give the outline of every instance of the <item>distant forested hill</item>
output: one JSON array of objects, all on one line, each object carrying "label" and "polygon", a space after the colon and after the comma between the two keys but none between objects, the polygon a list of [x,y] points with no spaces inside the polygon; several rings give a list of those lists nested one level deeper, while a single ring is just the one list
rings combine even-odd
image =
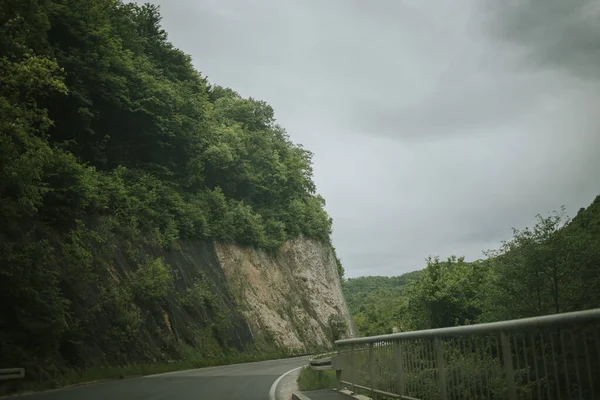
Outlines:
[{"label": "distant forested hill", "polygon": [[391,333],[394,326],[400,328],[401,318],[401,313],[407,302],[407,289],[410,284],[416,281],[423,275],[423,271],[416,271],[393,277],[371,276],[345,279],[343,283],[343,291],[349,308],[361,335],[366,336]]},{"label": "distant forested hill", "polygon": [[535,226],[513,231],[513,238],[494,250],[487,251],[485,259],[467,263],[462,257],[451,256],[445,260],[430,256],[424,270],[392,278],[380,277],[367,277],[345,280],[344,291],[357,326],[363,335],[390,333],[393,326],[406,330],[417,330],[528,317],[600,307],[600,195],[589,207],[581,209],[572,220],[561,210],[544,216],[538,215]]}]

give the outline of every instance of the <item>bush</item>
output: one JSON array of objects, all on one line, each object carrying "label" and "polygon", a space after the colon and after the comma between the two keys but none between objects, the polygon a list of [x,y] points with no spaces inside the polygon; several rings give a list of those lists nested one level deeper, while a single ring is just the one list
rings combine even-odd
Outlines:
[{"label": "bush", "polygon": [[184,292],[179,294],[178,298],[181,305],[190,309],[195,309],[207,306],[214,306],[216,301],[215,299],[215,295],[205,280],[197,279],[192,286],[187,288]]},{"label": "bush", "polygon": [[332,344],[336,341],[341,339],[346,333],[348,329],[347,324],[342,315],[338,314],[331,314],[328,319],[328,326],[331,340]]},{"label": "bush", "polygon": [[155,259],[141,266],[133,275],[131,284],[133,292],[137,299],[144,301],[156,302],[163,300],[174,287],[174,280],[170,268],[164,264],[162,258],[155,258]]},{"label": "bush", "polygon": [[302,369],[297,381],[300,390],[302,391],[326,389],[331,389],[337,387],[336,373],[333,370],[317,371],[307,366]]}]

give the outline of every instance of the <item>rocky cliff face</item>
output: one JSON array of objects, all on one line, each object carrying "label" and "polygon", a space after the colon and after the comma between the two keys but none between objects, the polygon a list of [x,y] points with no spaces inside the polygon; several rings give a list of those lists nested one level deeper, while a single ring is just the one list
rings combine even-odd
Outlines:
[{"label": "rocky cliff face", "polygon": [[296,239],[285,244],[279,252],[275,253],[225,244],[216,244],[216,253],[232,294],[238,306],[238,311],[244,315],[253,336],[269,336],[280,346],[296,350],[306,350],[308,346],[326,345],[330,342],[328,320],[331,315],[340,315],[349,328],[345,336],[353,336],[353,329],[350,315],[344,299],[334,254],[329,245],[306,239]]},{"label": "rocky cliff face", "polygon": [[140,363],[182,362],[191,367],[198,367],[240,359],[243,355],[252,358],[281,355],[281,350],[291,353],[310,352],[330,343],[328,320],[331,315],[339,315],[350,326],[350,316],[343,297],[334,254],[329,245],[306,239],[299,239],[286,243],[280,250],[271,252],[247,247],[196,240],[180,242],[168,251],[149,238],[127,241],[118,235],[109,236],[99,244],[93,235],[77,238],[89,264],[77,258],[67,264],[69,252],[48,260],[56,270],[61,265],[74,265],[77,279],[61,282],[61,290],[71,299],[72,308],[64,327],[65,332],[54,340],[42,363],[32,356],[21,356],[32,348],[28,341],[15,334],[11,347],[13,358],[0,360],[7,367],[18,365],[26,368],[29,380],[41,382],[69,371],[79,371],[111,365],[129,365]]},{"label": "rocky cliff face", "polygon": [[[241,350],[252,344],[271,344],[289,351],[304,352],[331,344],[331,333],[328,321],[331,315],[340,316],[348,328],[343,337],[354,336],[354,327],[343,295],[334,253],[330,245],[307,239],[288,241],[279,251],[269,251],[229,244],[194,241],[181,243],[179,249],[170,251],[149,247],[140,250],[151,258],[161,259],[177,278],[174,289],[161,305],[140,304],[140,314],[145,315],[141,332],[145,338],[139,344],[153,354],[158,354],[175,343],[183,343],[208,355],[218,353],[218,349],[227,347]],[[119,285],[135,280],[126,257],[116,257],[114,265]],[[170,357],[179,358],[176,351]]]}]

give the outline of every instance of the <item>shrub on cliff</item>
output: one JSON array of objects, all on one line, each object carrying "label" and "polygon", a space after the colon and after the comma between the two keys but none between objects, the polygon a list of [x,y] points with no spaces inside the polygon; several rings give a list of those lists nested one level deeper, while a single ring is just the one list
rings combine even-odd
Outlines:
[{"label": "shrub on cliff", "polygon": [[347,334],[348,326],[344,318],[341,314],[331,314],[328,319],[328,327],[330,338],[332,343],[343,338]]}]

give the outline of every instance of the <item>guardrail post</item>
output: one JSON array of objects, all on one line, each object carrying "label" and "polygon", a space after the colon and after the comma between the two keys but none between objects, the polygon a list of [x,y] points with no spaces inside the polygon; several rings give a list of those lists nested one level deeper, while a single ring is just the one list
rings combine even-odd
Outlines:
[{"label": "guardrail post", "polygon": [[399,340],[395,342],[395,354],[396,376],[397,394],[402,398],[405,393],[405,384],[403,367],[402,358],[402,352],[401,343]]},{"label": "guardrail post", "polygon": [[516,391],[514,377],[514,373],[512,359],[512,353],[510,341],[507,334],[505,332],[501,332],[501,343],[503,355],[504,367],[506,378],[508,393],[508,399],[513,400],[517,400]]},{"label": "guardrail post", "polygon": [[342,361],[341,363],[342,357],[342,353],[340,349],[338,349],[338,352],[336,356],[332,358],[332,368],[334,369],[336,373],[336,377],[337,389],[340,390],[342,389]]},{"label": "guardrail post", "polygon": [[354,353],[356,344],[351,344],[350,359],[350,367],[351,365],[350,372],[350,376],[353,387],[353,392],[356,393],[356,379]]},{"label": "guardrail post", "polygon": [[438,380],[439,400],[447,400],[448,398],[447,393],[446,378],[445,363],[444,359],[442,342],[439,337],[435,337],[434,342],[435,346],[436,358],[436,364],[438,372]]},{"label": "guardrail post", "polygon": [[374,347],[374,343],[370,343],[369,348],[369,361],[370,381],[372,392],[372,398],[376,400],[377,400],[377,394],[374,390],[376,389],[375,372],[376,372],[375,367]]}]

